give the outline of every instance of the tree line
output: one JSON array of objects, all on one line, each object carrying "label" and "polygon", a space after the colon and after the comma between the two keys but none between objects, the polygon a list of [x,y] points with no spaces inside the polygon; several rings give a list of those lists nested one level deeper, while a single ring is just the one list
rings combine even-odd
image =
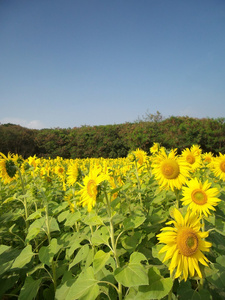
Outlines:
[{"label": "tree line", "polygon": [[58,156],[65,158],[80,158],[97,157],[112,158],[125,157],[131,151],[139,148],[149,153],[149,148],[156,142],[169,149],[174,148],[178,148],[178,153],[194,144],[199,144],[204,152],[211,152],[215,154],[225,153],[225,118],[216,118],[218,119],[206,118],[176,117],[162,118],[157,111],[157,115],[150,115],[150,118],[140,119],[132,123],[128,123],[110,125],[90,126],[85,126],[70,128],[32,129],[9,123],[0,125],[0,152],[6,154],[9,152],[21,155],[25,158],[35,155],[38,157],[49,157],[54,158]]}]

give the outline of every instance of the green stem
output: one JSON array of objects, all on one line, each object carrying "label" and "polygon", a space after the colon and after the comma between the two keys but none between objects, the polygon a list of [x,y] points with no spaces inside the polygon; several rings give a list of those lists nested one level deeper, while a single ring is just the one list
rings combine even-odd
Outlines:
[{"label": "green stem", "polygon": [[23,178],[21,172],[19,168],[17,168],[20,180],[21,181],[22,193],[24,197],[23,198],[23,202],[25,214],[25,220],[26,228],[27,232],[29,228],[29,221],[27,221],[28,215],[27,198],[26,200],[25,193],[25,186]]},{"label": "green stem", "polygon": [[179,194],[180,191],[177,189],[175,189],[176,201],[177,208],[179,209],[180,205],[180,201]]},{"label": "green stem", "polygon": [[[51,236],[49,222],[48,205],[47,200],[46,202],[45,208],[46,214],[46,225],[47,233],[46,231],[47,235],[49,244],[50,246],[51,240]],[[57,285],[56,278],[56,274],[55,261],[53,260],[51,265],[52,273],[52,281],[54,285],[54,291],[56,291]]]},{"label": "green stem", "polygon": [[138,192],[140,202],[141,208],[142,206],[142,199],[140,189],[141,191],[141,185],[138,173],[137,161],[135,159],[135,164],[136,172],[135,172],[137,180],[138,188],[139,191]]},{"label": "green stem", "polygon": [[[119,269],[120,265],[119,259],[117,253],[115,238],[113,222],[112,221],[112,215],[110,202],[108,198],[107,192],[105,192],[105,196],[107,204],[107,208],[109,216],[110,228],[110,233],[111,243],[114,257],[115,259],[117,269],[118,267]],[[118,283],[118,287],[117,292],[118,292],[119,300],[122,300],[122,284],[120,283]]]}]

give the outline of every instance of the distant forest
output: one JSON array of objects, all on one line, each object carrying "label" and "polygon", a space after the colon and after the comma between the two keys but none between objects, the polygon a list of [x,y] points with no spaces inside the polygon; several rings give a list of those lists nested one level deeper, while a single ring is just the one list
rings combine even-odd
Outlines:
[{"label": "distant forest", "polygon": [[175,117],[163,118],[158,111],[156,115],[148,114],[132,123],[117,124],[113,125],[85,126],[63,129],[64,128],[42,129],[30,129],[14,124],[0,124],[0,152],[7,154],[8,152],[21,155],[25,158],[35,155],[38,157],[47,157],[54,158],[58,156],[65,158],[80,158],[97,157],[112,158],[125,157],[131,151],[139,148],[149,153],[149,149],[155,141],[168,149],[177,148],[179,153],[185,148],[189,147],[194,144],[199,144],[204,152],[211,152],[215,154],[225,153],[225,118],[216,118],[218,119],[207,118]]}]

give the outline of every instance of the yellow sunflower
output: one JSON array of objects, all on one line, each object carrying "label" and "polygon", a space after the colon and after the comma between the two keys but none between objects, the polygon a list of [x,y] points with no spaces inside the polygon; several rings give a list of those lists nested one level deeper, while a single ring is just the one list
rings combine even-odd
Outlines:
[{"label": "yellow sunflower", "polygon": [[78,174],[78,166],[76,161],[72,161],[68,167],[67,174],[68,175],[67,178],[67,182],[69,185],[73,185],[77,180]]},{"label": "yellow sunflower", "polygon": [[191,149],[187,148],[183,150],[181,155],[186,161],[190,166],[192,170],[195,170],[199,168],[201,164],[201,156],[200,149],[195,146],[192,146]]},{"label": "yellow sunflower", "polygon": [[215,157],[212,162],[212,169],[214,173],[215,176],[218,177],[224,181],[225,181],[225,154],[219,153],[219,156]]},{"label": "yellow sunflower", "polygon": [[15,160],[9,153],[7,158],[3,153],[0,153],[0,177],[1,177],[5,184],[9,183],[16,178],[17,172],[17,168],[14,160]]},{"label": "yellow sunflower", "polygon": [[213,158],[213,154],[211,152],[207,152],[203,154],[202,155],[202,160],[204,164],[208,164],[212,162]]},{"label": "yellow sunflower", "polygon": [[170,188],[173,192],[175,188],[177,189],[181,189],[182,185],[186,183],[187,178],[189,175],[189,170],[190,168],[184,158],[180,157],[176,155],[176,150],[170,150],[172,151],[168,154],[167,155],[165,151],[163,151],[156,155],[156,156],[152,162],[152,172],[155,176],[156,180],[158,181],[161,188],[169,189]]},{"label": "yellow sunflower", "polygon": [[147,154],[146,152],[138,148],[137,150],[132,153],[134,154],[137,161],[139,165],[143,165],[143,164],[146,160]]},{"label": "yellow sunflower", "polygon": [[79,204],[83,206],[87,206],[88,210],[89,213],[95,205],[96,204],[97,192],[97,188],[100,183],[106,179],[106,178],[105,174],[101,173],[101,169],[96,166],[95,166],[90,169],[89,174],[88,176],[87,174],[83,180],[84,186],[82,186],[82,189],[77,193],[80,194],[80,199]]},{"label": "yellow sunflower", "polygon": [[159,243],[166,244],[159,252],[160,253],[166,252],[163,262],[167,260],[171,259],[170,265],[169,267],[170,275],[182,279],[187,280],[188,276],[193,277],[197,274],[202,279],[202,274],[198,263],[208,266],[207,262],[209,261],[202,252],[203,251],[209,252],[209,248],[213,245],[205,240],[209,233],[200,231],[201,227],[200,218],[195,214],[188,211],[185,217],[182,216],[178,209],[173,209],[173,216],[174,220],[166,223],[169,225],[173,224],[174,227],[170,226],[162,228],[162,232],[156,236],[158,237]]},{"label": "yellow sunflower", "polygon": [[187,182],[187,187],[183,187],[182,189],[182,193],[183,197],[181,200],[183,203],[183,205],[188,205],[189,209],[191,209],[194,213],[199,213],[201,217],[203,213],[206,217],[210,214],[210,209],[215,211],[214,205],[215,206],[221,201],[220,199],[216,197],[219,193],[218,189],[216,188],[209,188],[211,187],[211,183],[209,183],[207,179],[204,183],[203,183],[196,178],[195,178]]},{"label": "yellow sunflower", "polygon": [[155,141],[153,145],[150,149],[150,152],[153,154],[157,153],[159,151],[160,145],[159,143],[155,143]]}]

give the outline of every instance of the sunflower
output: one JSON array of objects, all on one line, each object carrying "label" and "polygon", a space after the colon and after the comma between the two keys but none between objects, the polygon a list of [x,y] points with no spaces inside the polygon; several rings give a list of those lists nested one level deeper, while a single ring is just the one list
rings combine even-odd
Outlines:
[{"label": "sunflower", "polygon": [[[0,153],[0,176],[3,180],[5,184],[9,183],[15,179],[16,177],[17,172],[17,168],[15,163],[15,159],[9,153],[7,158],[3,153]],[[17,160],[17,157],[16,158]]]},{"label": "sunflower", "polygon": [[159,151],[160,145],[159,143],[155,143],[155,141],[153,145],[150,149],[150,152],[153,154],[157,153]]},{"label": "sunflower", "polygon": [[224,181],[225,181],[225,154],[219,153],[219,156],[215,157],[212,162],[211,164],[212,168],[213,171],[215,176],[218,177]]},{"label": "sunflower", "polygon": [[78,174],[78,166],[76,161],[73,161],[73,163],[72,161],[68,167],[67,173],[68,177],[67,178],[67,182],[69,185],[73,185],[77,180]]},{"label": "sunflower", "polygon": [[146,152],[138,148],[137,150],[132,153],[134,154],[137,161],[139,165],[143,165],[143,164],[146,160],[147,154]]},{"label": "sunflower", "polygon": [[84,186],[82,186],[82,189],[77,193],[80,194],[80,199],[79,204],[83,206],[87,206],[88,210],[89,213],[95,205],[96,204],[97,192],[97,188],[100,183],[106,179],[106,178],[105,174],[101,173],[101,169],[96,166],[95,166],[90,169],[89,174],[88,176],[87,174],[83,180]]},{"label": "sunflower", "polygon": [[201,164],[201,150],[197,147],[195,145],[190,148],[192,149],[187,148],[183,150],[181,155],[186,161],[190,166],[193,171],[199,168]]},{"label": "sunflower", "polygon": [[214,205],[215,207],[221,200],[215,197],[219,194],[219,192],[217,188],[209,188],[211,187],[211,183],[209,183],[207,179],[204,183],[203,183],[196,178],[195,178],[187,182],[187,187],[183,187],[182,190],[183,197],[181,200],[183,203],[183,205],[189,205],[189,210],[190,208],[193,212],[198,213],[202,216],[202,212],[206,217],[210,214],[210,209],[215,211]]},{"label": "sunflower", "polygon": [[168,154],[164,151],[160,151],[160,153],[156,155],[152,163],[152,172],[155,176],[156,180],[158,181],[161,188],[169,189],[170,188],[173,192],[175,188],[177,189],[181,189],[182,185],[184,185],[189,175],[189,169],[190,169],[185,159],[176,155],[176,150],[170,150],[172,151]]},{"label": "sunflower", "polygon": [[167,222],[167,226],[173,224],[174,227],[169,226],[161,229],[162,231],[157,237],[160,243],[166,244],[158,253],[162,253],[166,252],[163,262],[167,260],[171,259],[170,266],[169,265],[170,276],[174,276],[174,278],[178,278],[182,279],[187,280],[189,273],[191,278],[197,274],[202,279],[202,274],[198,263],[208,266],[207,262],[209,261],[202,252],[203,251],[209,252],[209,248],[213,245],[205,240],[205,238],[208,237],[208,232],[203,232],[200,230],[201,228],[200,218],[195,214],[188,211],[185,217],[182,216],[178,209],[175,208],[173,211],[174,221]]},{"label": "sunflower", "polygon": [[213,153],[209,152],[205,152],[207,153],[202,154],[202,160],[204,164],[208,164],[212,162],[213,158]]}]

